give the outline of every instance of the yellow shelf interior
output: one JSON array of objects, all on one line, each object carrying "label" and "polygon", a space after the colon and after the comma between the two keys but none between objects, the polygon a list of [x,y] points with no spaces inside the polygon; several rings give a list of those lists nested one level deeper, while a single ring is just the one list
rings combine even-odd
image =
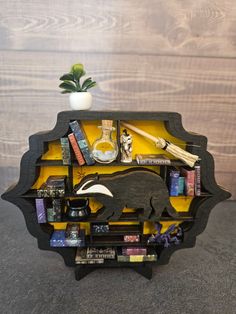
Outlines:
[{"label": "yellow shelf interior", "polygon": [[[139,120],[131,121],[128,122],[156,137],[162,137],[184,149],[186,147],[186,143],[168,133],[165,127],[164,122],[160,121],[137,121]],[[121,166],[101,166],[103,165],[95,166],[78,166],[73,166],[73,185],[78,184],[83,177],[91,173],[107,174],[128,169],[132,166],[127,165]],[[166,154],[170,159],[174,159],[174,157],[168,153],[155,146],[153,142],[150,141],[130,130],[127,131],[133,136],[133,149],[132,156],[135,160],[135,155],[140,153],[151,154]],[[64,166],[41,166],[40,173],[38,178],[32,187],[32,189],[38,189],[47,179],[51,175],[68,175],[68,167]],[[91,145],[99,136],[100,138],[101,131],[98,127],[102,122],[98,120],[93,121],[87,120],[89,121],[79,121],[81,122],[88,139]],[[48,150],[41,157],[42,160],[62,160],[62,153],[60,139],[48,143]],[[188,212],[193,197],[181,196],[179,197],[170,197],[170,201],[176,211],[183,212]],[[144,222],[144,234],[155,233],[154,223],[150,222]],[[93,214],[102,206],[94,198],[90,198],[90,206]],[[163,233],[172,223],[177,225],[181,223],[180,221],[161,221],[163,226],[162,231]],[[66,223],[58,222],[60,223],[50,223],[56,229],[62,229],[66,228]],[[90,224],[85,222],[79,222],[80,226],[86,230],[86,234],[89,234],[89,228]],[[160,166],[144,166],[147,168],[151,169],[159,174],[160,170]],[[113,134],[113,139],[116,139],[116,130]],[[132,211],[132,209],[124,209],[124,211]],[[124,128],[121,125],[120,134]],[[128,225],[136,222],[127,222]],[[115,128],[117,123],[112,123]],[[119,223],[124,225],[124,222]]]}]

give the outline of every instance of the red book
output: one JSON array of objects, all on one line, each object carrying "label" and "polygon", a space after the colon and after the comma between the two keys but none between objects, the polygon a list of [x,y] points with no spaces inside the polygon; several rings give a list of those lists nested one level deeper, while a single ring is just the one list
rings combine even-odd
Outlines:
[{"label": "red book", "polygon": [[84,157],[83,156],[81,152],[76,139],[74,134],[72,133],[68,135],[69,140],[73,149],[77,160],[80,166],[84,165],[85,163]]},{"label": "red book", "polygon": [[185,194],[188,196],[194,196],[195,184],[195,168],[194,170],[190,170],[183,168],[181,170],[182,176],[186,177],[185,178]]}]

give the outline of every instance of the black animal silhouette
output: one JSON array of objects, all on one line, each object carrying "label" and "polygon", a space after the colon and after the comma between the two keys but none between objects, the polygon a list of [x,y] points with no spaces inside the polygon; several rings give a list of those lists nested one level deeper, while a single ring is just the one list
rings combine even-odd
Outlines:
[{"label": "black animal silhouette", "polygon": [[139,219],[146,220],[158,220],[165,209],[171,217],[178,217],[178,214],[172,206],[169,200],[169,192],[162,178],[155,172],[148,169],[139,167],[140,168],[133,168],[123,171],[112,173],[114,174],[89,175],[83,178],[79,184],[75,188],[75,193],[80,196],[93,196],[105,206],[98,213],[98,219],[111,220],[119,220],[124,207],[138,209],[143,209],[143,214],[139,216]]}]

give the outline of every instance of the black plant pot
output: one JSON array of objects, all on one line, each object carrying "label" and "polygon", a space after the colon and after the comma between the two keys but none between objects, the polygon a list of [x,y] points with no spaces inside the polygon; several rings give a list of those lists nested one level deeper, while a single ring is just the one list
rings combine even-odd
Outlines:
[{"label": "black plant pot", "polygon": [[85,219],[91,214],[91,210],[89,206],[89,199],[76,199],[72,200],[67,200],[67,212],[66,210],[67,217],[69,221],[81,221]]}]

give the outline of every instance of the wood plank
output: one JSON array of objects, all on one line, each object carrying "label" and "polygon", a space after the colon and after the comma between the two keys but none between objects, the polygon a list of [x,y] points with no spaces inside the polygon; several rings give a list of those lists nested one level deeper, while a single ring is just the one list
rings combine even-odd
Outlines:
[{"label": "wood plank", "polygon": [[[193,131],[207,136],[209,143],[208,147],[215,159],[216,171],[227,185],[227,189],[232,189],[232,181],[235,170],[236,152],[235,122],[236,116],[235,104],[236,94],[236,59],[217,59],[187,57],[149,56],[80,54],[80,60],[85,64],[89,74],[99,83],[99,87],[93,90],[94,100],[93,110],[145,110],[176,111],[182,114],[184,127],[189,131]],[[53,128],[56,121],[57,112],[69,109],[67,95],[60,95],[58,87],[58,77],[69,68],[71,64],[77,61],[78,55],[73,53],[27,52],[1,51],[0,58],[0,75],[2,79],[0,90],[1,107],[0,111],[2,124],[0,139],[0,166],[18,166],[21,156],[28,146],[28,136],[36,132]],[[225,176],[230,179],[224,179],[224,172],[231,173],[232,170],[232,174]]]},{"label": "wood plank", "polygon": [[174,0],[170,1],[158,0],[134,0],[130,1],[124,0],[109,1],[97,0],[73,0],[67,1],[59,0],[51,2],[45,1],[35,1],[31,2],[24,0],[19,1],[13,0],[1,1],[0,28],[0,49],[15,50],[68,51],[103,53],[152,54],[187,55],[236,57],[236,4],[234,0],[192,0],[184,1]]}]

